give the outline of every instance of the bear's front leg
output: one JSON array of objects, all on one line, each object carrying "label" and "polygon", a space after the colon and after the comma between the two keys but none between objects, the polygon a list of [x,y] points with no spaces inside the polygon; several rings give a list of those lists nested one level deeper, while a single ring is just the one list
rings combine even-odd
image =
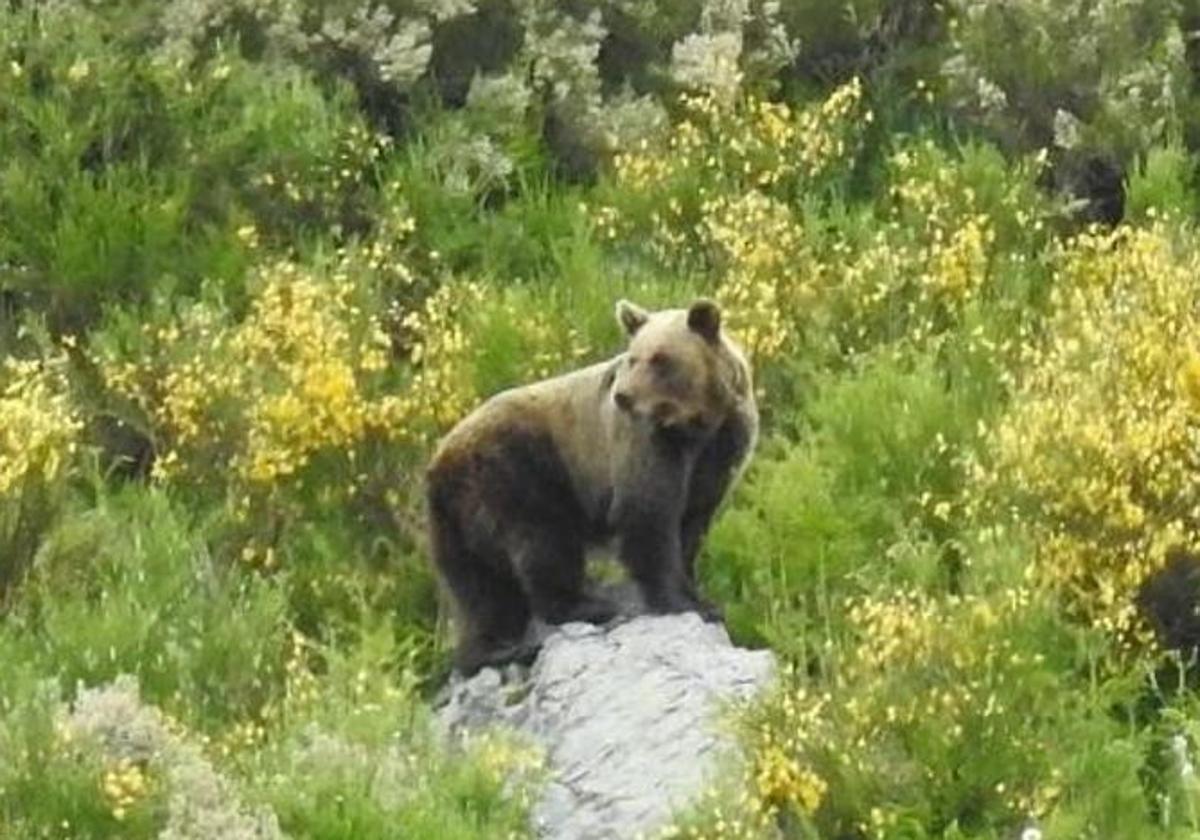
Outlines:
[{"label": "bear's front leg", "polygon": [[678,520],[662,521],[653,509],[627,515],[618,527],[618,550],[620,559],[638,586],[648,609],[653,613],[706,612],[705,606],[697,596],[684,570]]},{"label": "bear's front leg", "polygon": [[617,538],[618,557],[638,586],[648,610],[655,613],[697,612],[710,620],[714,611],[699,599],[686,568],[681,529],[687,501],[687,491],[694,467],[695,451],[650,427],[634,427],[618,464],[609,521]]}]

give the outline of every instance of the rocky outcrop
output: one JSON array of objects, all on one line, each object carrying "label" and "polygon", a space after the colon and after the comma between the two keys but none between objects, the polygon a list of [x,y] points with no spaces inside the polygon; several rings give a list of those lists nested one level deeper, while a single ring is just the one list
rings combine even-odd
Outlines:
[{"label": "rocky outcrop", "polygon": [[657,828],[703,789],[732,742],[728,730],[720,725],[719,711],[730,702],[750,697],[769,679],[775,667],[771,653],[735,648],[721,625],[705,623],[694,614],[666,616],[641,616],[607,629],[585,624],[568,624],[547,635],[533,668],[487,669],[450,685],[439,718],[451,731],[474,730],[500,725],[511,727],[539,744],[546,752],[550,779],[533,811],[539,836],[551,840],[627,840]]}]

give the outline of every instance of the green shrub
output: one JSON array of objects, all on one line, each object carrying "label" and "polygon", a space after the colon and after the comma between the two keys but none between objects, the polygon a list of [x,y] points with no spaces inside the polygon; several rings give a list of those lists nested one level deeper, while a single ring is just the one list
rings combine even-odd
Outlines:
[{"label": "green shrub", "polygon": [[[953,569],[944,567],[946,550],[955,533],[951,505],[964,478],[957,457],[973,440],[976,415],[971,405],[946,388],[931,360],[908,362],[882,358],[856,375],[821,386],[804,413],[809,426],[799,442],[761,453],[735,503],[719,519],[706,545],[702,568],[703,579],[727,610],[734,632],[748,639],[763,639],[782,652],[804,658],[826,641],[847,597],[891,586],[916,586],[943,590],[955,584]],[[879,411],[888,411],[889,424],[878,423]]]},{"label": "green shrub", "polygon": [[528,746],[499,735],[478,737],[452,752],[434,738],[427,715],[417,703],[409,649],[396,645],[387,629],[368,632],[350,653],[327,652],[324,674],[293,694],[268,742],[260,750],[233,754],[234,763],[255,799],[270,804],[285,831],[294,836],[337,838],[447,837],[456,839],[528,836],[527,807],[540,777],[542,756]]},{"label": "green shrub", "polygon": [[[1058,185],[1081,199],[1111,201],[1120,188],[1119,174],[1134,158],[1166,140],[1192,110],[1192,80],[1188,67],[1184,31],[1176,4],[1159,0],[1132,2],[1071,2],[1048,4],[1034,0],[999,4],[957,0],[946,5],[950,16],[948,57],[941,72],[946,102],[1011,150],[1054,149]],[[1101,215],[1111,221],[1120,218],[1119,208],[1113,206]],[[1116,179],[1103,175],[1108,169],[1118,172]]]},{"label": "green shrub", "polygon": [[179,716],[209,726],[256,713],[282,688],[282,657],[289,625],[283,593],[261,578],[215,562],[196,523],[161,494],[132,488],[120,493],[102,495],[93,509],[81,510],[64,518],[47,536],[18,600],[6,617],[5,635],[18,658],[59,679],[65,687],[100,684],[122,673],[137,676],[148,698]]},{"label": "green shrub", "polygon": [[112,31],[113,21],[81,5],[49,17],[24,6],[0,11],[0,25],[9,33],[4,70],[0,77],[0,287],[27,295],[27,304],[49,311],[57,328],[73,330],[96,321],[104,304],[146,301],[153,292],[194,294],[203,280],[238,292],[253,249],[260,237],[273,246],[296,248],[316,231],[349,234],[367,229],[376,206],[374,162],[381,152],[377,141],[356,118],[346,90],[336,89],[326,98],[309,78],[294,69],[254,65],[222,52],[198,66],[145,61],[132,46],[123,52]]},{"label": "green shrub", "polygon": [[1129,176],[1126,187],[1126,215],[1132,221],[1144,223],[1159,213],[1172,214],[1185,218],[1194,217],[1198,205],[1195,190],[1195,165],[1188,151],[1176,141],[1147,150]]},{"label": "green shrub", "polygon": [[1148,740],[1111,717],[1101,703],[1131,699],[1130,685],[1072,679],[1088,664],[1089,644],[1064,623],[1052,602],[1020,587],[960,598],[938,599],[903,590],[876,598],[854,599],[847,607],[852,639],[832,646],[833,680],[819,680],[793,673],[747,717],[745,735],[752,757],[744,773],[746,793],[722,812],[693,815],[674,836],[696,838],[745,837],[997,838],[1014,835],[1032,823],[1048,836],[1100,836],[1111,831],[1126,837],[1162,836],[1150,825],[1150,810],[1138,775]]},{"label": "green shrub", "polygon": [[4,703],[0,711],[0,747],[7,758],[0,770],[0,830],[7,837],[29,840],[36,838],[85,838],[93,840],[152,836],[153,810],[162,803],[160,797],[142,788],[141,793],[151,793],[148,798],[139,797],[141,808],[124,808],[116,815],[113,808],[122,808],[107,791],[120,796],[124,791],[110,774],[118,768],[89,745],[71,744],[63,735],[59,686],[54,680],[38,680],[26,671],[16,681],[8,674]]}]

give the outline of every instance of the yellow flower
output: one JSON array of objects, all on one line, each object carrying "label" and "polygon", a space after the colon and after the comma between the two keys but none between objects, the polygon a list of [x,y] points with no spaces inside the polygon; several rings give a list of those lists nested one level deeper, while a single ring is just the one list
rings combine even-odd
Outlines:
[{"label": "yellow flower", "polygon": [[134,807],[145,797],[149,790],[149,782],[144,770],[141,766],[123,758],[108,765],[101,778],[101,789],[109,804],[113,818],[122,822],[128,814],[130,809]]},{"label": "yellow flower", "polygon": [[67,357],[61,355],[37,361],[8,358],[0,360],[0,500],[10,493],[18,492],[28,481],[52,481],[58,477],[74,452],[83,422],[68,396],[66,376]]},{"label": "yellow flower", "polygon": [[1193,410],[1200,410],[1200,355],[1191,352],[1181,367],[1179,373],[1179,382],[1181,390]]},{"label": "yellow flower", "polygon": [[775,806],[793,807],[803,813],[812,814],[820,805],[828,789],[826,782],[810,770],[802,767],[779,747],[772,747],[757,756],[756,787],[762,801]]}]

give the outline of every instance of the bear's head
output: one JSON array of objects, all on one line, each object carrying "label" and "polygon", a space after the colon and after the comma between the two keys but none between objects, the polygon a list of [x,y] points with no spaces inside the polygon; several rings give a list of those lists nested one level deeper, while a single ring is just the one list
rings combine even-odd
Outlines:
[{"label": "bear's head", "polygon": [[750,398],[751,386],[750,368],[740,350],[721,328],[721,311],[714,302],[700,299],[686,309],[674,309],[650,312],[625,300],[617,301],[616,317],[629,338],[628,350],[619,360],[612,388],[612,398],[618,409],[632,416],[649,419],[661,427],[700,434],[717,428],[741,402]]}]

